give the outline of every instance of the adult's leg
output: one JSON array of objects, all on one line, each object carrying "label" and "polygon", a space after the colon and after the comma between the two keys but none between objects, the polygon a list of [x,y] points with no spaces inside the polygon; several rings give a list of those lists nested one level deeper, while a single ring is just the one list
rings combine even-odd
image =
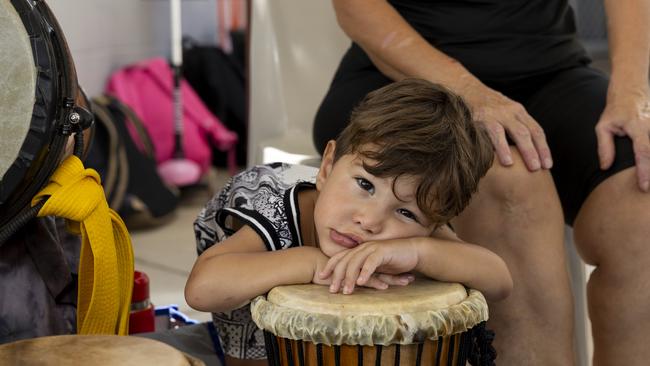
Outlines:
[{"label": "adult's leg", "polygon": [[481,184],[479,194],[455,223],[462,238],[491,248],[505,259],[512,273],[515,287],[511,296],[502,303],[491,304],[491,324],[497,331],[496,345],[500,353],[500,362],[507,365],[534,364],[545,365],[572,364],[574,359],[573,344],[573,309],[563,244],[563,222],[572,223],[579,208],[587,195],[594,178],[591,173],[598,168],[598,161],[593,156],[595,140],[584,136],[594,136],[593,128],[604,105],[603,97],[606,93],[607,79],[603,74],[584,67],[580,67],[550,75],[536,76],[517,85],[493,85],[511,97],[521,102],[544,129],[554,158],[553,177],[546,170],[530,174],[518,160],[512,168],[505,168],[496,164]]},{"label": "adult's leg", "polygon": [[513,147],[514,165],[510,167],[502,167],[497,161],[479,185],[479,191],[465,211],[453,221],[454,228],[461,239],[484,246],[502,257],[510,269],[514,283],[513,293],[503,301],[489,304],[490,318],[488,324],[496,333],[494,344],[498,352],[497,365],[571,365],[574,359],[573,350],[573,306],[565,260],[563,241],[564,224],[561,206],[549,171],[528,172],[518,152]]},{"label": "adult's leg", "polygon": [[613,365],[647,365],[650,358],[650,347],[646,346],[650,334],[650,248],[648,241],[650,237],[650,194],[642,193],[637,186],[634,168],[629,168],[605,180],[588,197],[578,215],[574,224],[574,232],[577,248],[586,262],[597,267],[588,281],[589,312],[592,324],[594,344],[594,366]]},{"label": "adult's leg", "polygon": [[616,138],[616,159],[612,168],[604,172],[598,168],[597,141],[593,129],[605,105],[607,85],[607,78],[595,71],[584,68],[567,71],[547,85],[545,96],[532,102],[529,110],[542,120],[554,120],[560,123],[549,127],[551,146],[557,164],[553,173],[569,222],[573,222],[575,241],[579,252],[587,262],[597,267],[588,284],[589,311],[592,324],[594,344],[594,365],[643,365],[650,359],[650,349],[643,343],[650,333],[650,309],[647,305],[650,299],[650,247],[646,244],[650,233],[649,217],[650,195],[641,193],[636,186],[633,165],[634,158],[629,138]]}]

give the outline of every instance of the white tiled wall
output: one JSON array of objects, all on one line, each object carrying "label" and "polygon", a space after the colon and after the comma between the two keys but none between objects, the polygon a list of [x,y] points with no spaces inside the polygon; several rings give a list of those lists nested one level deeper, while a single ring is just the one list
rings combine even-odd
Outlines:
[{"label": "white tiled wall", "polygon": [[[96,95],[103,90],[107,76],[117,68],[140,59],[156,56],[168,57],[170,48],[169,0],[51,0],[47,2],[61,26],[74,59],[80,84],[90,97]],[[216,0],[192,0],[182,2],[184,35],[188,35],[203,43],[216,43]]]}]

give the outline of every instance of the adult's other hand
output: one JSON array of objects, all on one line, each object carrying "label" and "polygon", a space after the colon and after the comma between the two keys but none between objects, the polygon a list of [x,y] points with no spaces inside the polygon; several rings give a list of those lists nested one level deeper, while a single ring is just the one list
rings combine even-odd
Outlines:
[{"label": "adult's other hand", "polygon": [[613,163],[615,156],[614,136],[627,136],[632,140],[636,166],[637,179],[640,189],[645,192],[649,191],[650,181],[650,92],[647,86],[636,90],[631,90],[626,92],[610,93],[606,107],[595,129],[598,141],[598,151],[601,169],[608,169]]}]

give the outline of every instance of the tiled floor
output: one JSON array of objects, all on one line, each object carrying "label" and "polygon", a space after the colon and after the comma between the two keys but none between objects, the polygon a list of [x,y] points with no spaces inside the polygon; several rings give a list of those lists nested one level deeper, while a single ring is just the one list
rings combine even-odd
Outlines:
[{"label": "tiled floor", "polygon": [[139,231],[131,231],[132,241],[135,254],[135,269],[146,273],[150,280],[150,298],[155,306],[177,304],[181,312],[198,321],[206,321],[210,319],[210,314],[196,311],[190,308],[184,300],[183,289],[196,257],[195,242],[192,225],[197,214],[211,195],[211,191],[218,190],[228,178],[227,172],[222,170],[212,172],[210,179],[210,187],[206,186],[184,192],[179,206],[172,221],[157,228]]}]

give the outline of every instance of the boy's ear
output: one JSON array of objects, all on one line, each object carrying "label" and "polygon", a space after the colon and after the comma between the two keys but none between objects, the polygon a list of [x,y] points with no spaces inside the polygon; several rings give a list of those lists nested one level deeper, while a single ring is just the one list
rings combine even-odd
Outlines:
[{"label": "boy's ear", "polygon": [[334,163],[334,155],[336,144],[335,140],[329,140],[327,144],[324,152],[322,158],[319,171],[316,178],[316,189],[321,190],[323,185],[329,176],[333,167]]}]

